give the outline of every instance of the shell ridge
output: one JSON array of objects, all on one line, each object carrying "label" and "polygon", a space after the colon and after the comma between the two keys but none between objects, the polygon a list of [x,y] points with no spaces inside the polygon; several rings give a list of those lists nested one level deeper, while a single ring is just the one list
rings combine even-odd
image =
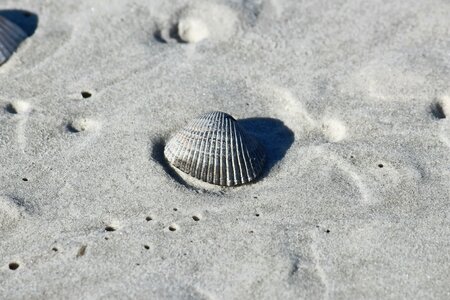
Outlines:
[{"label": "shell ridge", "polygon": [[221,153],[220,157],[221,161],[220,175],[220,179],[221,185],[227,185],[227,168],[226,170],[227,162],[227,157],[225,156],[227,151],[226,147],[227,143],[226,138],[225,140],[226,135],[226,131],[224,129],[226,121],[226,116],[222,114],[220,127],[221,133]]},{"label": "shell ridge", "polygon": [[[209,151],[210,150],[208,158],[208,165],[207,178],[207,182],[214,182],[214,176],[215,162],[215,158],[213,155],[213,149],[215,149],[215,147],[213,147],[213,142],[212,144],[211,142]],[[214,146],[218,145],[217,144],[217,132],[216,130],[212,130],[212,141],[215,141]],[[216,111],[214,114],[214,122],[216,121],[218,113]],[[210,162],[211,159],[213,159],[213,162]]]},{"label": "shell ridge", "polygon": [[6,21],[5,23],[2,19],[0,23],[1,27],[0,28],[0,41],[4,49],[8,50],[6,51],[11,51],[11,48],[14,48],[14,44],[18,44],[17,43],[11,40],[11,31],[10,29],[6,27]]},{"label": "shell ridge", "polygon": [[[196,164],[196,158],[198,154],[198,144],[202,142],[201,139],[201,135],[204,133],[199,130],[203,127],[204,119],[199,117],[199,121],[196,127],[192,128],[192,132],[194,133],[193,138],[193,144],[190,150],[189,155],[187,158],[187,163],[186,172],[191,175],[193,175],[193,165]],[[198,136],[198,132],[200,132],[200,136]]]},{"label": "shell ridge", "polygon": [[7,33],[9,32],[4,31],[1,35],[1,39],[0,41],[7,54],[12,54],[14,50],[16,43],[12,40],[11,39],[9,34]]},{"label": "shell ridge", "polygon": [[196,147],[199,141],[199,137],[197,135],[198,129],[202,123],[203,119],[198,117],[197,122],[190,127],[190,132],[195,132],[195,135],[191,136],[191,138],[190,139],[188,134],[188,139],[190,140],[188,148],[189,149],[188,154],[185,160],[185,172],[189,174],[191,174],[191,168],[196,150]]},{"label": "shell ridge", "polygon": [[[219,146],[218,148],[219,141],[219,137],[218,139],[219,133],[219,132],[216,127],[214,130],[215,138],[215,143],[214,152],[212,157],[214,157],[214,164],[212,170],[212,181],[214,184],[218,184],[217,180],[217,170],[219,163],[218,158],[219,160],[218,152]],[[219,115],[217,115],[217,117],[215,121],[215,123],[217,122],[218,124],[219,120]]]},{"label": "shell ridge", "polygon": [[[213,180],[214,168],[214,161],[213,152],[212,152],[214,148],[213,147],[213,143],[211,142],[209,143],[208,166],[206,175],[207,180],[207,182],[211,182]],[[216,133],[215,130],[211,130],[211,141],[214,141],[217,139]],[[215,112],[213,113],[214,117],[213,116],[214,123],[217,118],[217,112]]]},{"label": "shell ridge", "polygon": [[170,140],[167,146],[168,152],[171,154],[167,157],[169,160],[169,161],[178,167],[179,165],[176,160],[177,160],[177,157],[179,157],[182,146],[181,148],[182,142],[180,141],[182,137],[180,133],[178,133]]},{"label": "shell ridge", "polygon": [[196,177],[202,179],[200,180],[206,181],[207,179],[208,167],[208,163],[207,161],[209,160],[208,153],[210,145],[211,131],[209,128],[209,124],[213,119],[213,114],[210,114],[207,133],[205,142],[202,154],[203,153],[201,161],[199,161],[199,165],[197,165],[196,170]]},{"label": "shell ridge", "polygon": [[[166,155],[167,159],[178,168],[184,172],[183,161],[186,154],[186,146],[188,139],[185,133],[187,129],[185,128],[173,136],[167,145],[167,149],[168,155]],[[188,124],[188,127],[191,127],[192,124]],[[196,123],[196,120],[192,121]],[[180,157],[180,159],[176,158]]]},{"label": "shell ridge", "polygon": [[196,169],[198,164],[200,160],[200,157],[202,154],[201,150],[204,144],[205,130],[204,130],[207,119],[202,117],[202,121],[199,124],[199,128],[197,128],[201,131],[194,146],[194,152],[192,156],[191,165],[189,169],[190,169],[190,175],[194,177],[196,177]]},{"label": "shell ridge", "polygon": [[231,184],[230,168],[229,163],[230,159],[229,148],[230,136],[229,138],[228,125],[229,119],[225,113],[223,117],[224,121],[224,122],[222,126],[222,129],[225,135],[225,140],[224,138],[225,144],[225,155],[223,156],[224,164],[224,183],[226,186],[230,186]]},{"label": "shell ridge", "polygon": [[234,139],[233,135],[232,128],[234,121],[230,119],[228,119],[227,125],[226,129],[228,133],[228,142],[229,146],[227,147],[228,151],[227,160],[229,165],[228,170],[229,176],[229,180],[228,185],[230,186],[232,185],[236,185],[236,181],[237,179],[236,175],[236,171],[234,163],[235,150],[234,147]]},{"label": "shell ridge", "polygon": [[228,126],[229,120],[226,118],[224,118],[224,124],[223,128],[225,133],[225,172],[226,177],[225,180],[227,186],[229,186],[231,181],[230,175],[229,156],[229,145],[230,138],[228,135]]},{"label": "shell ridge", "polygon": [[235,144],[237,165],[239,168],[239,176],[241,183],[245,183],[245,178],[243,175],[243,173],[241,161],[241,152],[239,148],[239,143],[237,135],[237,131],[236,126],[233,126],[234,135],[235,139],[234,137]]},{"label": "shell ridge", "polygon": [[[203,155],[201,160],[198,161],[196,168],[196,177],[201,179],[205,181],[207,179],[209,166],[208,147],[211,144],[209,143],[211,136],[211,130],[206,130],[207,134],[206,135],[206,139],[204,139],[203,152],[202,150]],[[214,114],[210,114],[206,125],[209,125],[210,123],[214,118]],[[208,160],[208,162],[205,161]]]},{"label": "shell ridge", "polygon": [[227,143],[228,141],[228,146],[227,148],[229,152],[227,156],[230,167],[228,169],[229,174],[230,172],[230,177],[228,183],[228,185],[236,185],[236,170],[234,165],[234,161],[235,151],[233,142],[234,142],[233,134],[233,130],[231,129],[233,121],[229,120],[228,119],[227,130],[228,134],[228,138]]},{"label": "shell ridge", "polygon": [[24,40],[26,37],[23,33],[21,29],[14,24],[10,22],[3,22],[2,25],[2,30],[3,36],[9,39],[12,45],[17,44]]},{"label": "shell ridge", "polygon": [[235,128],[234,124],[233,122],[229,122],[230,141],[231,155],[232,176],[233,177],[232,181],[233,181],[235,185],[238,184],[238,177],[236,171],[236,160],[235,156],[237,155],[235,147],[235,141],[236,139],[234,135],[233,137],[233,128]]},{"label": "shell ridge", "polygon": [[205,152],[210,131],[208,130],[207,129],[209,123],[212,118],[212,117],[211,113],[204,121],[202,126],[203,128],[203,132],[201,138],[200,137],[201,141],[199,148],[199,153],[197,157],[195,168],[193,171],[193,176],[197,178],[199,178],[203,180],[203,177],[201,177],[201,172],[205,165],[204,160],[205,162]]},{"label": "shell ridge", "polygon": [[177,157],[180,157],[184,148],[183,148],[185,140],[184,131],[181,131],[175,135],[171,140],[172,141],[175,143],[176,141],[176,145],[172,147],[176,147],[176,150],[174,150],[173,155],[173,160],[175,161]]},{"label": "shell ridge", "polygon": [[195,124],[190,124],[187,129],[183,130],[181,133],[183,138],[182,139],[181,150],[180,150],[182,155],[179,164],[179,169],[183,171],[184,172],[186,172],[186,169],[187,159],[189,156],[193,139],[186,135],[186,132],[193,127],[193,125],[198,123],[199,121],[197,118],[193,123]]},{"label": "shell ridge", "polygon": [[[220,150],[221,140],[220,142],[221,136],[221,132],[216,127],[216,135],[217,137],[216,142],[216,146],[214,154],[215,160],[215,164],[213,169],[214,179],[214,184],[220,184],[219,178],[220,174],[221,159],[220,158]],[[217,123],[220,124],[220,115],[218,115],[217,118]],[[219,139],[219,135],[220,133],[220,137]]]},{"label": "shell ridge", "polygon": [[25,32],[17,25],[5,18],[2,18],[2,22],[1,23],[5,29],[9,29],[10,31],[15,33],[15,35],[14,36],[19,38],[20,41],[26,38],[27,36]]},{"label": "shell ridge", "polygon": [[167,155],[166,153],[166,158],[171,162],[175,161],[176,158],[179,153],[180,149],[180,144],[181,144],[178,140],[179,134],[176,134],[167,144],[165,150],[166,148]]},{"label": "shell ridge", "polygon": [[219,157],[220,161],[219,170],[218,181],[219,179],[219,184],[224,185],[225,185],[224,178],[224,174],[223,170],[225,166],[223,152],[223,129],[222,131],[224,120],[225,122],[225,116],[223,115],[221,115],[218,128],[219,128],[220,132],[220,152]]},{"label": "shell ridge", "polygon": [[19,44],[24,40],[20,38],[20,37],[12,35],[6,35],[6,38],[9,42],[10,48],[13,53],[17,48],[18,48]]},{"label": "shell ridge", "polygon": [[[0,53],[3,55],[5,62],[6,60],[11,54],[11,52],[6,47],[3,43],[1,39],[0,40]],[[4,60],[0,61],[0,64],[2,61]]]},{"label": "shell ridge", "polygon": [[16,51],[19,46],[27,37],[26,33],[18,26],[7,19],[0,16],[0,64],[1,64],[8,60],[15,51]]}]

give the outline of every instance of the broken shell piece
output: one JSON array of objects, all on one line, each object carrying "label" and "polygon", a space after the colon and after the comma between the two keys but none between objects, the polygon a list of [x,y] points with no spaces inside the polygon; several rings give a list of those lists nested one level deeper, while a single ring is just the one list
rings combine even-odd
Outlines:
[{"label": "broken shell piece", "polygon": [[252,137],[244,132],[234,118],[228,114],[216,111],[204,114],[193,120],[185,127],[175,134],[169,141],[164,150],[165,156],[170,163],[178,169],[198,179],[212,184],[224,186],[234,186],[248,183],[255,179],[262,172],[265,161],[265,154],[261,145]]},{"label": "broken shell piece", "polygon": [[10,57],[16,50],[19,46],[27,37],[27,35],[21,28],[5,18],[0,15],[0,65],[7,61]]}]

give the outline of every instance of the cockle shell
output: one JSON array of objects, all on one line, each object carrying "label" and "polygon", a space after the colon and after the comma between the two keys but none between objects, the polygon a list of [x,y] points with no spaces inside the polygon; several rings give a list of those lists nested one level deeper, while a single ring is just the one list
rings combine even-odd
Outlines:
[{"label": "cockle shell", "polygon": [[7,61],[10,57],[16,50],[19,46],[27,37],[27,35],[21,28],[2,16],[0,16],[0,65]]},{"label": "cockle shell", "polygon": [[212,184],[224,186],[234,186],[244,184],[254,180],[261,172],[263,168],[265,160],[265,153],[258,141],[246,133],[242,129],[234,118],[228,114],[216,111],[204,114],[193,120],[185,127],[175,134],[169,141],[164,150],[165,157],[176,168],[198,179]]}]

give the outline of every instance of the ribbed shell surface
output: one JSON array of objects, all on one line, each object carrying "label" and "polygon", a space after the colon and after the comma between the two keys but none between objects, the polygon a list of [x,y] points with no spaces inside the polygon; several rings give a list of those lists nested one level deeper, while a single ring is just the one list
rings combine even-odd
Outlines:
[{"label": "ribbed shell surface", "polygon": [[18,26],[1,16],[0,17],[0,65],[7,61],[12,54],[16,51],[21,42],[27,38],[27,34]]},{"label": "ribbed shell surface", "polygon": [[164,152],[167,159],[173,166],[186,173],[198,179],[212,184],[224,186],[232,186],[244,184],[253,180],[259,175],[263,168],[265,160],[265,154],[260,144],[252,137],[246,134],[240,127],[236,120],[231,116],[222,112],[209,112],[195,119],[173,136],[166,145]]}]

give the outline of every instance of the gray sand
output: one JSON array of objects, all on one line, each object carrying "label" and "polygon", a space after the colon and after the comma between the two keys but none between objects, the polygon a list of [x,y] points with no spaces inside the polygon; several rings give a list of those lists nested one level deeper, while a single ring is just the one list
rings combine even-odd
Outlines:
[{"label": "gray sand", "polygon": [[[325,1],[239,0],[221,1],[64,1],[2,0],[0,9],[23,9],[38,15],[37,29],[0,70],[0,298],[97,299],[444,299],[450,298],[450,119],[450,3],[446,1]],[[168,137],[194,117],[209,110],[222,110],[235,116],[264,142],[270,159],[263,177],[255,184],[225,189],[201,185],[187,177],[177,177],[164,162],[161,151]],[[83,99],[81,91],[89,92],[91,96]]]}]

